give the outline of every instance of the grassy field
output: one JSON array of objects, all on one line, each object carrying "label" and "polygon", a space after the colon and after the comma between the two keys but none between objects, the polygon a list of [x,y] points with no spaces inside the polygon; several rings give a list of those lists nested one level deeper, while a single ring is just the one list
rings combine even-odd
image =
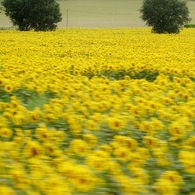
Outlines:
[{"label": "grassy field", "polygon": [[76,0],[72,0],[67,1],[59,1],[61,6],[61,10],[64,16],[63,18],[64,18],[63,22],[58,25],[62,26],[66,25],[66,13],[68,8],[68,13],[69,17],[68,24],[69,27],[83,27],[81,26],[88,27],[126,27],[133,26],[137,27],[139,26],[143,26],[144,24],[139,17],[139,14],[138,9],[140,8],[141,4],[142,1],[138,0],[129,0],[131,1],[124,0],[120,1],[114,0],[101,0],[97,1],[91,0],[82,1]]},{"label": "grassy field", "polygon": [[[93,28],[100,27],[141,27],[145,26],[145,25],[140,18],[140,14],[138,10],[141,6],[143,0],[85,0],[64,0],[58,1],[60,5],[63,17],[63,21],[59,23],[59,27],[95,27]],[[2,12],[0,15],[0,27],[9,27],[12,25],[8,18]],[[190,12],[190,16],[192,19],[191,24],[195,23],[195,1],[188,1],[188,5]],[[68,19],[67,17],[68,14]]]}]

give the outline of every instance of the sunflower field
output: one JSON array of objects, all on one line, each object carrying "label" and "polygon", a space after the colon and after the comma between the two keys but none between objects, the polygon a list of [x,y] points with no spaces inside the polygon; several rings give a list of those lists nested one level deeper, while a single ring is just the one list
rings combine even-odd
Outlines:
[{"label": "sunflower field", "polygon": [[54,32],[21,32],[14,30],[0,30],[0,37],[0,179],[0,194],[5,195],[130,195],[195,195],[195,31],[191,29],[185,29],[179,34],[151,34],[150,28],[76,29],[59,29]]}]

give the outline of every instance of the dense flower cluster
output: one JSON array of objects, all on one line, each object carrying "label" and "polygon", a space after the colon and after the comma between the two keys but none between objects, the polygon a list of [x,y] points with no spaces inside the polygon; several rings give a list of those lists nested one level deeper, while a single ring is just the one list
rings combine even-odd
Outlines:
[{"label": "dense flower cluster", "polygon": [[195,189],[195,68],[195,30],[186,29],[177,35],[161,35],[151,34],[149,29],[139,29],[73,29],[59,30],[55,32],[34,32],[0,31],[0,175],[0,194],[7,195],[85,195],[89,194],[102,195],[187,195],[194,195]]}]

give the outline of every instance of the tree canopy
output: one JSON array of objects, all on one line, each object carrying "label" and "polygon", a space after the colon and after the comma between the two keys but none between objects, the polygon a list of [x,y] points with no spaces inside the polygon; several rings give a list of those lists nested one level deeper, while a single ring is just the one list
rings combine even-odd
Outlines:
[{"label": "tree canopy", "polygon": [[62,15],[60,12],[60,8],[58,3],[54,0],[3,0],[2,2],[2,6],[3,6],[5,10],[5,14],[9,17],[12,22],[14,26],[18,26],[19,30],[24,31],[32,30],[39,31],[44,31],[55,30],[57,27],[57,23],[61,21],[62,19]]},{"label": "tree canopy", "polygon": [[2,8],[4,7],[0,5],[0,14],[2,12],[4,8]]},{"label": "tree canopy", "polygon": [[152,32],[157,33],[179,33],[184,24],[186,24],[191,20],[189,17],[189,11],[187,6],[187,2],[183,0],[143,0],[143,2],[142,6],[139,11],[140,11],[142,20],[147,23],[145,24],[152,27]]}]

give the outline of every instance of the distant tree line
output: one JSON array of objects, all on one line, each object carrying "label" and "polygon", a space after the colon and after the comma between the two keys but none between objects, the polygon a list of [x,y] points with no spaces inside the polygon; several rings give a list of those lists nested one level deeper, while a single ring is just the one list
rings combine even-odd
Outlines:
[{"label": "distant tree line", "polygon": [[[34,30],[37,31],[44,31],[55,30],[57,27],[57,23],[62,20],[62,15],[60,11],[60,7],[56,0],[0,0],[1,2],[0,12],[4,11],[5,13],[10,19],[14,26],[16,26],[22,31]],[[187,5],[187,0],[144,0],[140,9],[141,18],[148,26],[152,27],[152,32],[157,33],[179,33],[181,28],[185,25],[189,23],[191,19],[189,16],[189,11]]]}]

